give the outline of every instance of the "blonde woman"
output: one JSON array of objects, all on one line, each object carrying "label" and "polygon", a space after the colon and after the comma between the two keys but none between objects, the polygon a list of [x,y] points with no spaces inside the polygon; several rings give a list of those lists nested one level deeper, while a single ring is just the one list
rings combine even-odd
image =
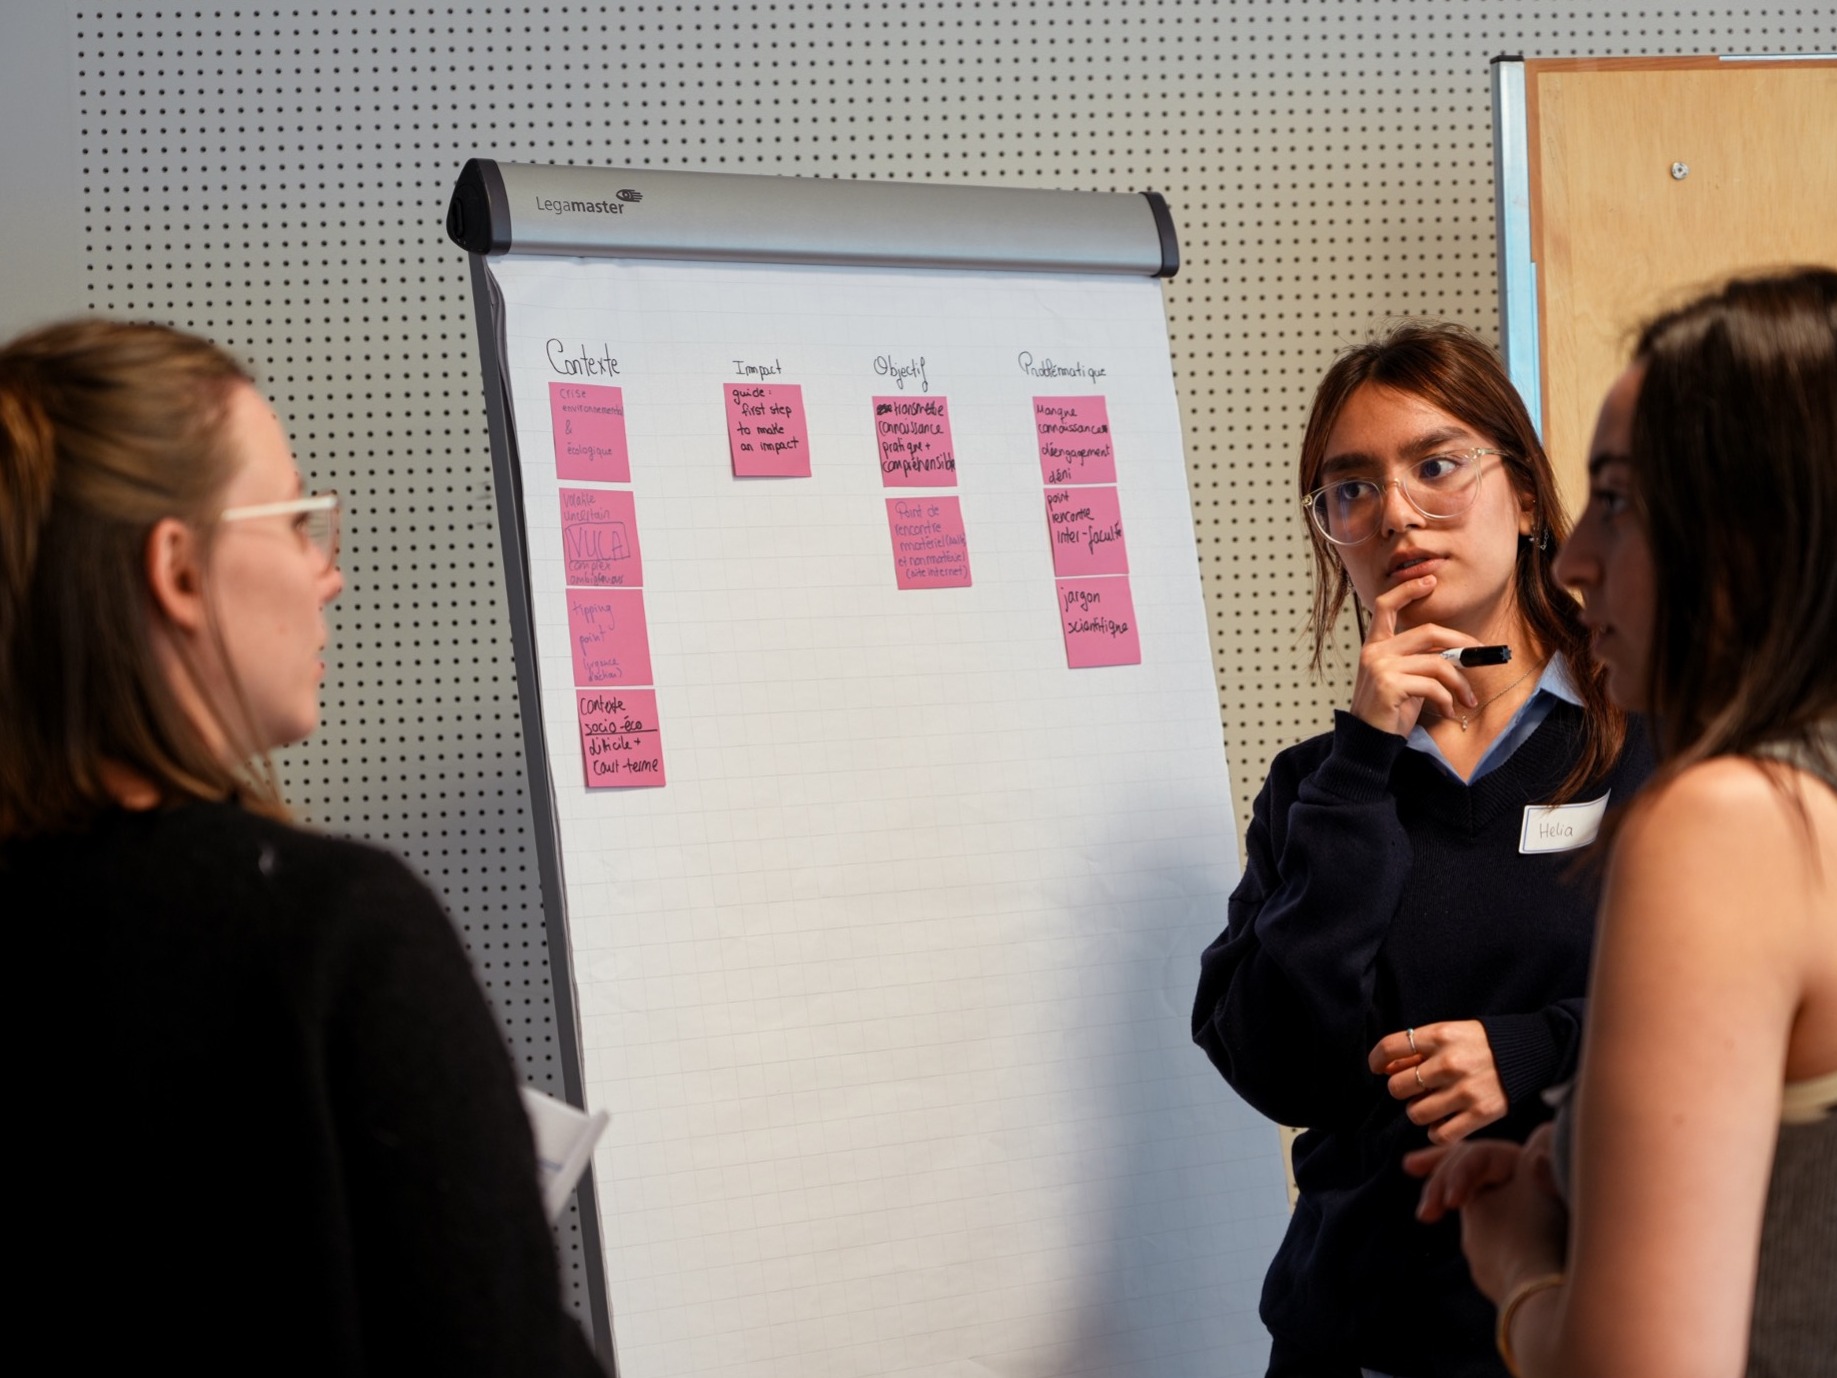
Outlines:
[{"label": "blonde woman", "polygon": [[579,1329],[565,1312],[511,1064],[452,927],[427,889],[387,854],[291,827],[265,765],[267,754],[316,726],[327,606],[339,593],[337,497],[306,494],[280,423],[239,365],[209,342],[161,327],[90,320],[45,329],[0,348],[0,901],[10,948],[16,1181],[7,1234],[25,1269],[15,1284],[14,1330],[56,1345],[61,1364],[87,1371],[166,1369],[192,1374],[585,1374],[599,1371]]}]

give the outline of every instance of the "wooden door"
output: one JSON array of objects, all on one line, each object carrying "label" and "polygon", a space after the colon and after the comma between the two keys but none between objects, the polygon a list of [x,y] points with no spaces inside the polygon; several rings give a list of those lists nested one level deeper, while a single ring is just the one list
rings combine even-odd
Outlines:
[{"label": "wooden door", "polygon": [[1736,272],[1794,264],[1837,264],[1837,63],[1815,59],[1727,61],[1713,58],[1533,61],[1525,63],[1525,114],[1529,159],[1532,250],[1537,272],[1544,438],[1572,512],[1579,511],[1585,487],[1586,449],[1602,394],[1628,359],[1633,333],[1645,318]]}]

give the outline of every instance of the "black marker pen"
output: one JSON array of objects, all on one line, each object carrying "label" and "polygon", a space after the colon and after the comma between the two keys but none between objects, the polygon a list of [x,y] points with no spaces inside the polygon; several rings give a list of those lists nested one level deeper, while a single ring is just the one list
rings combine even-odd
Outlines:
[{"label": "black marker pen", "polygon": [[1451,648],[1438,653],[1442,659],[1458,663],[1464,668],[1470,668],[1508,663],[1512,658],[1512,648],[1508,645],[1490,645],[1461,648]]}]

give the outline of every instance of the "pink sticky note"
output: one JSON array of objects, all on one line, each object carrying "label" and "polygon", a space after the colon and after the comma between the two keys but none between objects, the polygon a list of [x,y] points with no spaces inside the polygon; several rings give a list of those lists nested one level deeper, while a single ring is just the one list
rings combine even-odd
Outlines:
[{"label": "pink sticky note", "polygon": [[1141,663],[1140,643],[1128,577],[1099,578],[1060,578],[1055,581],[1069,668]]},{"label": "pink sticky note", "polygon": [[633,495],[629,491],[561,488],[560,496],[565,582],[570,585],[609,586],[638,586],[644,583]]},{"label": "pink sticky note", "polygon": [[661,786],[666,782],[654,690],[617,690],[578,690],[577,707],[586,787],[590,789]]},{"label": "pink sticky note", "polygon": [[808,428],[799,384],[729,383],[724,386],[733,473],[737,477],[808,477],[811,473]]},{"label": "pink sticky note", "polygon": [[643,685],[653,683],[642,591],[638,589],[568,590],[568,622],[576,686]]},{"label": "pink sticky note", "polygon": [[918,496],[885,500],[893,549],[897,587],[903,589],[970,587],[971,579],[965,530],[958,497],[946,496]]},{"label": "pink sticky note", "polygon": [[1033,406],[1043,478],[1047,484],[1096,484],[1117,482],[1106,399],[1100,396],[1034,397]]},{"label": "pink sticky note", "polygon": [[1046,488],[1045,499],[1055,576],[1127,574],[1128,568],[1118,493],[1115,485],[1078,488]]},{"label": "pink sticky note", "polygon": [[956,464],[946,399],[942,397],[873,397],[874,422],[884,486],[944,487],[957,485]]},{"label": "pink sticky note", "polygon": [[621,389],[617,387],[553,382],[549,386],[557,472],[559,479],[630,483],[629,460]]}]

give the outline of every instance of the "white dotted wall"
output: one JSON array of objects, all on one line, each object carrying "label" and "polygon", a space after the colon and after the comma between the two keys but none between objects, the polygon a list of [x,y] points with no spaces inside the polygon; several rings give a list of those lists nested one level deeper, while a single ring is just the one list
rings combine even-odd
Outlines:
[{"label": "white dotted wall", "polygon": [[[224,341],[256,366],[289,427],[310,483],[346,494],[348,589],[335,610],[322,733],[282,762],[289,797],[312,821],[401,851],[446,898],[529,1080],[559,1089],[548,957],[532,845],[478,366],[464,258],[440,230],[447,194],[466,157],[1165,193],[1179,222],[1185,266],[1165,294],[1239,823],[1272,753],[1325,727],[1349,685],[1346,655],[1325,684],[1306,674],[1309,560],[1290,475],[1313,384],[1337,350],[1394,314],[1440,315],[1497,335],[1488,57],[1824,51],[1837,47],[1837,10],[1811,3],[1589,5],[1420,0],[783,0],[772,3],[480,3],[78,6],[75,23],[86,299],[95,311],[174,322]],[[578,1303],[582,1276],[578,1229],[562,1232]]]}]

